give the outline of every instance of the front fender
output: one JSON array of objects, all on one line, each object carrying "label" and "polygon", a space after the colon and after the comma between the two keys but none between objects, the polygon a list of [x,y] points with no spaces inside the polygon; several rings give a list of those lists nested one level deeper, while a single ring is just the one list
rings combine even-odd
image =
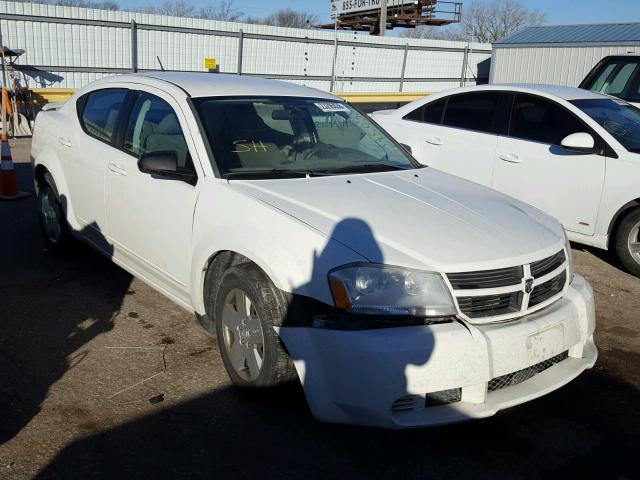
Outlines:
[{"label": "front fender", "polygon": [[191,268],[192,304],[197,313],[204,314],[204,277],[211,259],[219,252],[232,251],[247,257],[266,273],[276,287],[286,292],[303,295],[329,304],[333,301],[327,278],[328,271],[340,265],[367,260],[355,252],[295,218],[265,203],[229,188],[226,181],[218,179],[207,179],[197,203],[194,219],[194,243]]}]

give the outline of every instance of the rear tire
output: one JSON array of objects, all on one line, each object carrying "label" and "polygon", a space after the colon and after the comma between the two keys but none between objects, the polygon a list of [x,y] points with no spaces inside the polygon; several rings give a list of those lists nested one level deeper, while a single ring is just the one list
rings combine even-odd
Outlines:
[{"label": "rear tire", "polygon": [[640,278],[640,208],[635,208],[623,216],[616,229],[614,239],[614,246],[617,257],[628,272]]},{"label": "rear tire", "polygon": [[271,387],[282,384],[296,377],[295,369],[273,326],[280,326],[286,313],[286,301],[284,297],[263,272],[251,263],[245,263],[230,268],[223,274],[213,307],[217,339],[222,359],[228,374],[234,385],[245,388],[260,388]]},{"label": "rear tire", "polygon": [[49,182],[45,180],[39,190],[38,197],[38,210],[41,228],[45,243],[49,249],[60,252],[66,250],[71,244],[73,240],[66,218],[65,213],[56,190]]}]

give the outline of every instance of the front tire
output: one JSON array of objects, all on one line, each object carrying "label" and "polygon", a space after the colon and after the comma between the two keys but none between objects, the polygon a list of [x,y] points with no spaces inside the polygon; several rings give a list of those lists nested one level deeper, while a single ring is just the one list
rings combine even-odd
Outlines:
[{"label": "front tire", "polygon": [[229,376],[236,386],[248,388],[262,388],[275,386],[295,378],[295,369],[274,328],[280,325],[286,313],[286,302],[283,296],[261,270],[252,264],[246,263],[229,268],[223,276],[215,299],[214,312],[217,339],[222,359]]},{"label": "front tire", "polygon": [[626,214],[621,220],[616,229],[614,245],[617,256],[627,271],[635,276],[640,277],[640,208],[635,208]]},{"label": "front tire", "polygon": [[50,183],[45,182],[39,190],[38,199],[39,219],[45,243],[49,249],[57,251],[63,251],[72,243],[73,237],[71,236],[69,228],[60,199],[56,191]]}]

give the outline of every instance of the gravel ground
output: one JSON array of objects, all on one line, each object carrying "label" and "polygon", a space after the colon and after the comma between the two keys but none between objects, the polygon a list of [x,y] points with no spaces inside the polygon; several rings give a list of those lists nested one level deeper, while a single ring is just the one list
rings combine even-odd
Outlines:
[{"label": "gravel ground", "polygon": [[[598,324],[596,338],[600,354],[596,367],[552,394],[484,420],[436,428],[398,432],[318,423],[311,418],[300,389],[294,385],[260,398],[243,395],[230,386],[213,338],[199,327],[194,317],[85,246],[66,257],[54,256],[43,247],[35,215],[34,196],[0,206],[0,479],[45,478],[256,478],[418,478],[462,476],[466,478],[541,478],[545,477],[638,478],[635,459],[640,449],[640,280],[624,273],[605,253],[573,245],[577,271],[587,277],[596,292]],[[11,145],[22,188],[30,190],[29,140],[14,140]]]}]

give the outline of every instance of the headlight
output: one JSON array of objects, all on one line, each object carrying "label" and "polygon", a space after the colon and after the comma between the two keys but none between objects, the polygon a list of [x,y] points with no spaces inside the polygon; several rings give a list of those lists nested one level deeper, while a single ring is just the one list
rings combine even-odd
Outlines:
[{"label": "headlight", "polygon": [[357,264],[340,268],[329,273],[330,284],[336,306],[341,309],[354,313],[395,316],[434,317],[444,317],[456,315],[456,311],[452,298],[440,274],[383,265]]},{"label": "headlight", "polygon": [[568,265],[569,283],[573,282],[574,274],[574,265],[571,247],[569,240],[565,231],[564,233],[563,231],[565,240],[565,254],[567,259]]}]

